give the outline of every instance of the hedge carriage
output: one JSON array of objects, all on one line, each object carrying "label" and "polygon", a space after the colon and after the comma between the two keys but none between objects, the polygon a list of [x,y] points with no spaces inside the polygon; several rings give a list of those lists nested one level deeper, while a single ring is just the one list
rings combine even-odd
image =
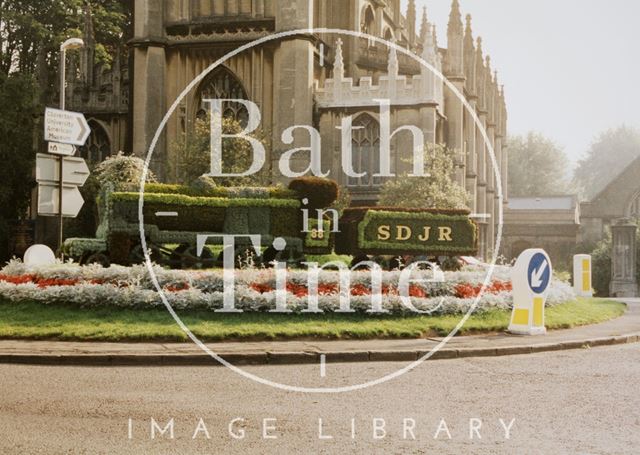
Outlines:
[{"label": "hedge carriage", "polygon": [[[268,264],[275,259],[294,265],[304,261],[305,254],[328,254],[333,252],[353,256],[353,264],[372,259],[387,268],[395,268],[401,260],[405,263],[441,256],[475,255],[477,251],[477,227],[466,210],[432,210],[372,207],[347,208],[339,222],[338,231],[333,234],[330,216],[324,216],[322,229],[318,229],[315,210],[330,206],[338,196],[337,185],[329,180],[314,178],[295,179],[287,189],[282,187],[255,188],[251,187],[231,188],[212,186],[204,188],[162,184],[146,184],[143,211],[145,241],[153,261],[176,268],[204,268],[222,265],[222,239],[209,237],[201,255],[197,251],[197,237],[204,234],[260,235],[263,252],[256,256],[248,237],[236,239],[236,265],[251,261],[254,265]],[[82,263],[131,264],[143,262],[144,254],[140,240],[139,193],[133,188],[128,191],[114,191],[108,187],[99,196],[99,212],[100,222],[95,239],[73,238],[65,240],[64,254]],[[271,245],[276,237],[284,238],[287,245],[285,251],[276,251]],[[309,209],[309,232],[303,232],[302,208]]]},{"label": "hedge carriage", "polygon": [[[294,191],[280,187],[258,188],[247,187],[241,188],[214,187],[203,190],[179,185],[147,184],[145,188],[143,210],[145,240],[151,257],[155,262],[177,268],[204,268],[222,264],[221,238],[209,238],[201,255],[197,254],[197,236],[204,234],[260,234],[262,245],[267,247],[260,256],[253,256],[249,238],[236,240],[236,250],[239,262],[250,260],[258,264],[276,259],[291,262],[302,261],[304,253],[322,254],[331,252],[330,238],[318,239],[317,229],[307,234],[302,233],[301,196]],[[95,239],[71,238],[66,240],[63,247],[65,255],[85,264],[96,262],[106,265],[111,263],[130,264],[144,262],[144,253],[140,238],[139,207],[139,193],[134,191],[114,191],[109,187],[102,191],[98,201],[100,222]],[[283,251],[279,252],[269,246],[276,237],[284,238],[288,247]],[[307,238],[310,245],[305,246]]]},{"label": "hedge carriage", "polygon": [[352,265],[371,259],[389,269],[393,269],[402,263],[406,264],[417,261],[431,261],[440,262],[440,257],[473,256],[477,254],[478,246],[477,224],[469,218],[470,212],[466,210],[413,209],[390,207],[356,207],[345,210],[340,222],[340,231],[335,240],[335,252],[339,254],[348,254],[353,256]]}]

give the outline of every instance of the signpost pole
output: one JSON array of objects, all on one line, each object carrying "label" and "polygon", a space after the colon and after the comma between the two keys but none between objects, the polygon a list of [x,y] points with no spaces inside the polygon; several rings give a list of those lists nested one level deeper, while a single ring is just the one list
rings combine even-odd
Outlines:
[{"label": "signpost pole", "polygon": [[[85,43],[79,38],[69,38],[60,45],[60,110],[64,112],[65,108],[66,72],[66,49],[76,49],[82,47]],[[59,157],[59,187],[58,192],[59,216],[58,220],[59,224],[58,235],[58,247],[60,252],[60,256],[63,257],[62,251],[63,239],[63,179],[63,157]]]},{"label": "signpost pole", "polygon": [[[63,257],[62,249],[63,243],[63,227],[64,223],[63,212],[63,166],[64,160],[62,156],[58,158],[59,162],[59,175],[58,204],[59,209],[58,222],[58,248],[61,259]],[[64,111],[65,107],[66,71],[65,65],[66,53],[66,49],[63,42],[60,49],[60,109]]]}]

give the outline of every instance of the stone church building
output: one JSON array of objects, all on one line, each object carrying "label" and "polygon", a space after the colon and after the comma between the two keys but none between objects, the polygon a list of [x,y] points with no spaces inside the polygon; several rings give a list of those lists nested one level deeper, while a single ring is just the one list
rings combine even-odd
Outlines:
[{"label": "stone church building", "polygon": [[[372,176],[379,171],[380,109],[375,99],[390,99],[391,132],[406,125],[416,125],[429,143],[443,143],[455,154],[455,180],[471,194],[471,211],[479,215],[481,252],[484,256],[493,250],[496,227],[498,197],[494,169],[482,134],[460,99],[437,76],[408,55],[370,39],[326,33],[302,34],[268,42],[236,55],[207,75],[181,102],[167,124],[152,158],[153,171],[167,182],[178,179],[182,160],[172,145],[181,140],[204,111],[203,98],[242,98],[258,104],[262,115],[261,129],[270,133],[267,163],[275,170],[281,152],[309,145],[309,134],[295,135],[293,144],[282,144],[281,132],[292,125],[311,125],[321,133],[323,170],[331,169],[330,177],[349,189],[354,204],[375,204],[383,178]],[[425,10],[419,19],[414,0],[409,0],[406,11],[401,11],[401,0],[136,0],[132,2],[133,31],[126,58],[116,55],[110,70],[93,64],[95,51],[90,11],[86,13],[85,46],[78,61],[79,69],[68,78],[67,108],[84,112],[93,130],[81,154],[95,163],[120,150],[145,157],[159,123],[185,86],[216,60],[244,44],[275,33],[294,29],[325,28],[363,32],[395,43],[439,70],[462,94],[485,129],[493,147],[506,196],[507,178],[507,155],[505,146],[507,115],[504,92],[482,47],[482,40],[473,36],[470,15],[464,24],[458,0],[453,0],[447,31],[447,48],[439,47],[436,26],[430,23]],[[367,175],[348,179],[341,170],[341,118],[353,117],[353,170]],[[402,130],[391,137],[391,171],[401,173],[413,151],[412,134]],[[247,113],[241,105],[226,104],[223,114],[245,122]],[[273,181],[281,180],[274,170]]]}]

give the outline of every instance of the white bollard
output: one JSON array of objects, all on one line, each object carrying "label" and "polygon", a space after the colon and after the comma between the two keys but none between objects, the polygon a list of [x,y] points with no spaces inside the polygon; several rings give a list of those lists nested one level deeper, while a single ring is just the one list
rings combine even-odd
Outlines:
[{"label": "white bollard", "polygon": [[541,249],[530,249],[523,252],[518,258],[512,270],[513,300],[513,307],[510,326],[507,330],[511,333],[521,335],[541,335],[546,333],[545,320],[545,306],[552,275],[552,268],[551,261],[547,253]]},{"label": "white bollard", "polygon": [[574,289],[578,297],[593,297],[592,278],[592,259],[590,255],[584,254],[574,255],[573,266],[573,277]]},{"label": "white bollard", "polygon": [[23,262],[27,265],[41,265],[54,264],[56,261],[55,254],[48,246],[40,244],[30,246],[24,253]]}]

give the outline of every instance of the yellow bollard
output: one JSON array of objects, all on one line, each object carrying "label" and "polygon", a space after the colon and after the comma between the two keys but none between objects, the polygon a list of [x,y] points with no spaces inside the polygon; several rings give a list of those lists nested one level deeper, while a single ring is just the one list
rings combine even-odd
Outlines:
[{"label": "yellow bollard", "polygon": [[582,254],[574,255],[573,268],[574,289],[578,297],[593,297],[592,280],[592,259],[590,255]]}]

